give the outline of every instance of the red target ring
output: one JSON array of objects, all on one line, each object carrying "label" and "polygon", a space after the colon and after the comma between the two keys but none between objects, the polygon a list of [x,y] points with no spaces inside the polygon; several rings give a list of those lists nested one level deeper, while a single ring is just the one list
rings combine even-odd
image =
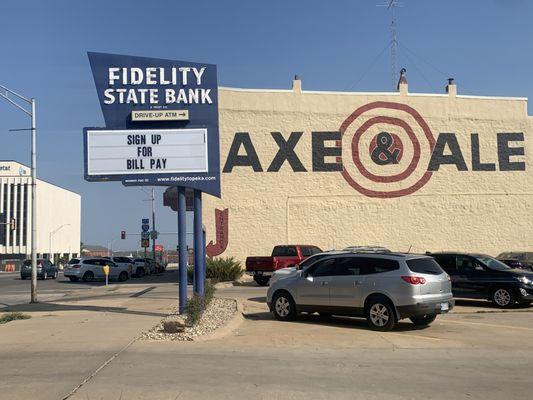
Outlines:
[{"label": "red target ring", "polygon": [[[420,158],[421,151],[419,142],[411,126],[406,122],[398,118],[386,116],[378,116],[370,119],[361,125],[361,127],[356,131],[352,140],[352,159],[359,172],[366,178],[375,182],[386,183],[399,182],[408,178],[417,168]],[[413,145],[414,151],[413,157],[409,165],[405,170],[398,174],[387,176],[376,175],[367,170],[362,163],[359,156],[359,140],[364,132],[377,123],[386,123],[398,126],[405,130]],[[341,135],[344,135],[349,126],[360,116],[367,111],[378,108],[390,109],[403,111],[409,114],[417,123],[422,130],[432,151],[435,145],[435,140],[429,127],[419,113],[411,107],[401,103],[385,102],[380,101],[367,104],[354,111],[342,124],[340,128]],[[384,191],[369,189],[364,187],[354,180],[345,167],[343,167],[342,176],[354,189],[369,197],[390,198],[399,197],[411,194],[418,190],[428,182],[432,175],[432,171],[426,171],[420,179],[409,187],[402,189],[388,191]]]},{"label": "red target ring", "polygon": [[[420,156],[420,143],[411,127],[404,121],[398,118],[380,116],[378,117],[374,117],[365,122],[355,133],[352,140],[352,157],[354,163],[363,176],[375,182],[379,182],[386,183],[402,181],[411,175],[416,169]],[[359,142],[363,133],[367,131],[372,126],[379,123],[384,123],[401,127],[408,135],[413,145],[414,151],[414,155],[410,163],[404,171],[395,175],[385,176],[373,174],[364,167],[359,156]]]}]

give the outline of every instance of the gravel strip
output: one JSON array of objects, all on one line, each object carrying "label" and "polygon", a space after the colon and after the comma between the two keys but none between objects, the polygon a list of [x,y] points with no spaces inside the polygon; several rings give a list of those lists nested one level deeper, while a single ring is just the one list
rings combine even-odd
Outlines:
[{"label": "gravel strip", "polygon": [[191,327],[185,327],[183,332],[173,333],[166,333],[163,329],[163,324],[168,321],[175,321],[183,323],[184,319],[178,313],[178,306],[157,325],[147,332],[142,333],[140,340],[161,340],[184,341],[193,341],[195,337],[198,337],[212,332],[218,328],[226,324],[234,315],[237,310],[237,305],[235,300],[215,297],[204,312],[198,324]]}]

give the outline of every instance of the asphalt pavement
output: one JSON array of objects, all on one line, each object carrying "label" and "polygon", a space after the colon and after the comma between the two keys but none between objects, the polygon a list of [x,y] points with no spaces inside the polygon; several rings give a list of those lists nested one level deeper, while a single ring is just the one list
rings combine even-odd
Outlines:
[{"label": "asphalt pavement", "polygon": [[[533,348],[533,307],[502,311],[485,302],[460,300],[452,313],[441,316],[429,327],[419,328],[404,320],[393,332],[376,332],[369,330],[364,319],[342,317],[322,318],[317,315],[304,315],[293,322],[285,323],[274,320],[264,303],[266,288],[249,285],[220,288],[216,296],[235,298],[243,303],[243,319],[226,335],[209,341],[185,342],[136,340],[141,333],[157,323],[177,302],[177,272],[169,271],[165,274],[103,287],[100,283],[71,285],[67,282],[41,282],[40,288],[71,287],[60,299],[35,305],[21,304],[10,309],[31,314],[31,319],[0,325],[0,398],[44,400],[55,399],[261,399],[530,399],[533,388],[531,374]],[[2,286],[11,292],[24,289],[25,282],[4,282],[1,276]],[[4,293],[0,290],[0,302],[5,302]]]}]

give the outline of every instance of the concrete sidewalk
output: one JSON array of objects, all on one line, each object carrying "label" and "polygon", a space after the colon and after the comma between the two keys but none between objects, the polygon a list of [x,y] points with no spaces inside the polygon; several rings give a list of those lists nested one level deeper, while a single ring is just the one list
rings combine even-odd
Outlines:
[{"label": "concrete sidewalk", "polygon": [[62,399],[99,368],[121,351],[129,346],[140,333],[152,327],[177,304],[177,284],[152,284],[148,283],[136,285],[115,285],[111,287],[98,287],[72,299],[66,298],[52,302],[11,306],[9,311],[21,311],[31,316],[29,320],[14,321],[0,326],[0,399]]}]

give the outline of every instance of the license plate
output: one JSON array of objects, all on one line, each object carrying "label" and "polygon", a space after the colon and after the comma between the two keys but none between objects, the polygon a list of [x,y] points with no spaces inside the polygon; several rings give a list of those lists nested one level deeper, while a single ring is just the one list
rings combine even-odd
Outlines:
[{"label": "license plate", "polygon": [[445,302],[447,303],[441,303],[441,311],[448,311],[449,309],[449,303]]}]

